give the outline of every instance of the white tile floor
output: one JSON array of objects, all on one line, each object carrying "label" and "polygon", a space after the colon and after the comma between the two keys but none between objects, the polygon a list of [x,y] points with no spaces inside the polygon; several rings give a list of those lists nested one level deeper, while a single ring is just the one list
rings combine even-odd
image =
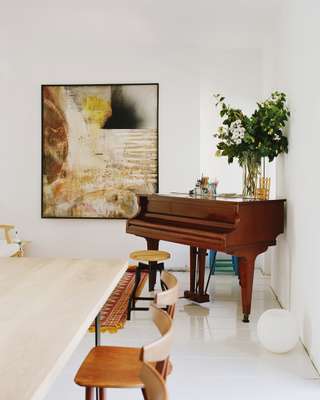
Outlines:
[{"label": "white tile floor", "polygon": [[[256,400],[265,399],[304,399],[320,399],[320,378],[300,343],[292,352],[282,355],[275,355],[264,350],[258,343],[256,335],[256,323],[263,310],[279,306],[269,286],[269,279],[257,271],[254,284],[253,307],[249,325],[241,322],[240,296],[237,277],[217,275],[211,288],[214,301],[200,305],[181,298],[178,304],[175,322],[175,338],[174,349],[172,353],[173,373],[167,380],[171,400],[218,399]],[[69,400],[84,399],[84,391],[73,383],[75,373],[82,360],[92,346],[94,339],[93,334],[87,334],[70,361],[52,387],[46,400]],[[131,321],[126,324],[125,328],[116,334],[102,334],[102,344],[141,346],[157,337],[157,333],[152,325],[147,312],[135,312]],[[142,399],[141,392],[134,390],[109,390],[108,400]],[[182,292],[187,285],[188,273],[177,273]]]}]

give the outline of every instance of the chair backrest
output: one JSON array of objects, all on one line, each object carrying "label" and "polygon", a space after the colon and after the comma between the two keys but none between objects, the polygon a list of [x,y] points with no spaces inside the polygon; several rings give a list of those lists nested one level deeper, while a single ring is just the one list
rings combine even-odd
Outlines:
[{"label": "chair backrest", "polygon": [[146,393],[148,400],[169,400],[165,382],[161,375],[157,371],[157,370],[147,363],[143,363],[142,368],[140,373],[140,377],[144,385],[144,389]]},{"label": "chair backrest", "polygon": [[150,310],[152,314],[152,319],[155,324],[160,332],[162,336],[157,340],[147,345],[142,348],[142,354],[141,359],[145,362],[158,362],[165,361],[168,357],[170,353],[172,342],[173,337],[173,333],[172,320],[168,313],[152,304],[150,307]]},{"label": "chair backrest", "polygon": [[4,233],[4,239],[8,245],[9,244],[12,243],[11,235],[10,234],[10,230],[14,229],[14,226],[12,225],[0,224],[0,229],[3,229]]},{"label": "chair backrest", "polygon": [[167,312],[173,319],[175,311],[175,306],[177,302],[179,295],[179,287],[177,278],[172,274],[167,271],[163,270],[161,274],[161,281],[166,289],[161,292],[157,293],[154,301],[156,305],[161,307],[165,306],[168,307]]}]

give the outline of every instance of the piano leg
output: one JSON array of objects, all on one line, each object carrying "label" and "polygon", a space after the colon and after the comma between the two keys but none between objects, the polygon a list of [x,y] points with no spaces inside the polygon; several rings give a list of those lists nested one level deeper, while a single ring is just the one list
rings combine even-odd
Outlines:
[{"label": "piano leg", "polygon": [[245,256],[240,256],[239,261],[239,277],[241,289],[242,304],[243,314],[243,322],[249,322],[249,317],[251,310],[252,291],[254,274],[254,269],[255,259],[258,254],[249,254]]},{"label": "piano leg", "polygon": [[159,248],[159,241],[158,239],[146,238],[145,238],[147,242],[147,249],[150,250],[158,250]]},{"label": "piano leg", "polygon": [[[154,291],[154,289],[156,282],[156,276],[157,272],[156,265],[157,264],[156,262],[154,263],[150,262],[149,277],[149,292]],[[147,244],[147,249],[150,250],[158,250],[159,248],[159,240],[150,238],[146,238]]]},{"label": "piano leg", "polygon": [[197,260],[197,248],[195,247],[190,247],[190,293],[194,293],[195,292],[196,284],[196,278]]},{"label": "piano leg", "polygon": [[[202,248],[197,249],[196,247],[190,247],[190,290],[184,292],[184,296],[189,299],[201,303],[209,301],[209,295],[206,293],[204,293],[205,263],[206,253],[206,249],[200,249]],[[198,278],[198,282],[196,282],[196,278]],[[196,276],[198,271],[198,277]]]},{"label": "piano leg", "polygon": [[199,247],[198,252],[198,275],[199,273],[198,280],[198,290],[199,294],[204,294],[204,290],[205,270],[205,265],[206,253],[206,249],[200,249]]}]

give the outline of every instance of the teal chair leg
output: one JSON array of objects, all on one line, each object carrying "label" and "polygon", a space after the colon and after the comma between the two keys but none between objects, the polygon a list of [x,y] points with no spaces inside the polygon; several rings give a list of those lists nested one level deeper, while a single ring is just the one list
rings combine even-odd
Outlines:
[{"label": "teal chair leg", "polygon": [[239,272],[238,257],[236,256],[232,256],[232,262],[233,270],[236,276],[237,275],[239,274]]},{"label": "teal chair leg", "polygon": [[213,250],[210,250],[209,255],[209,260],[210,274],[214,274],[215,270],[215,263],[216,259],[217,251]]},{"label": "teal chair leg", "polygon": [[209,265],[210,269],[206,285],[205,289],[205,293],[206,293],[208,288],[211,276],[212,275],[214,274],[215,270],[215,266],[217,251],[214,250],[210,250],[209,253]]},{"label": "teal chair leg", "polygon": [[[209,265],[210,269],[206,285],[205,289],[205,293],[206,293],[208,288],[211,277],[215,272],[215,267],[217,251],[213,250],[210,250],[209,253]],[[232,264],[233,270],[235,275],[239,275],[239,271],[238,258],[237,256],[232,256]]]}]

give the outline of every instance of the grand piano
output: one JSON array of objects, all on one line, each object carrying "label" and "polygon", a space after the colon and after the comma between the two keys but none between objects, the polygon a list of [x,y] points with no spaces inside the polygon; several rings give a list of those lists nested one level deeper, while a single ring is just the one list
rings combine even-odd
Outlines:
[{"label": "grand piano", "polygon": [[163,240],[190,246],[190,289],[185,292],[185,297],[200,303],[209,301],[209,295],[204,291],[205,268],[205,261],[207,249],[212,249],[230,254],[239,257],[239,282],[241,289],[243,316],[243,321],[248,323],[251,309],[252,290],[254,273],[254,266],[257,255],[266,251],[269,246],[275,245],[277,236],[284,231],[284,199],[270,200],[262,200],[235,198],[197,198],[186,195],[168,195],[153,194],[138,196],[139,210],[135,216],[127,221],[126,232],[146,239],[148,249],[158,249],[159,241]]}]

